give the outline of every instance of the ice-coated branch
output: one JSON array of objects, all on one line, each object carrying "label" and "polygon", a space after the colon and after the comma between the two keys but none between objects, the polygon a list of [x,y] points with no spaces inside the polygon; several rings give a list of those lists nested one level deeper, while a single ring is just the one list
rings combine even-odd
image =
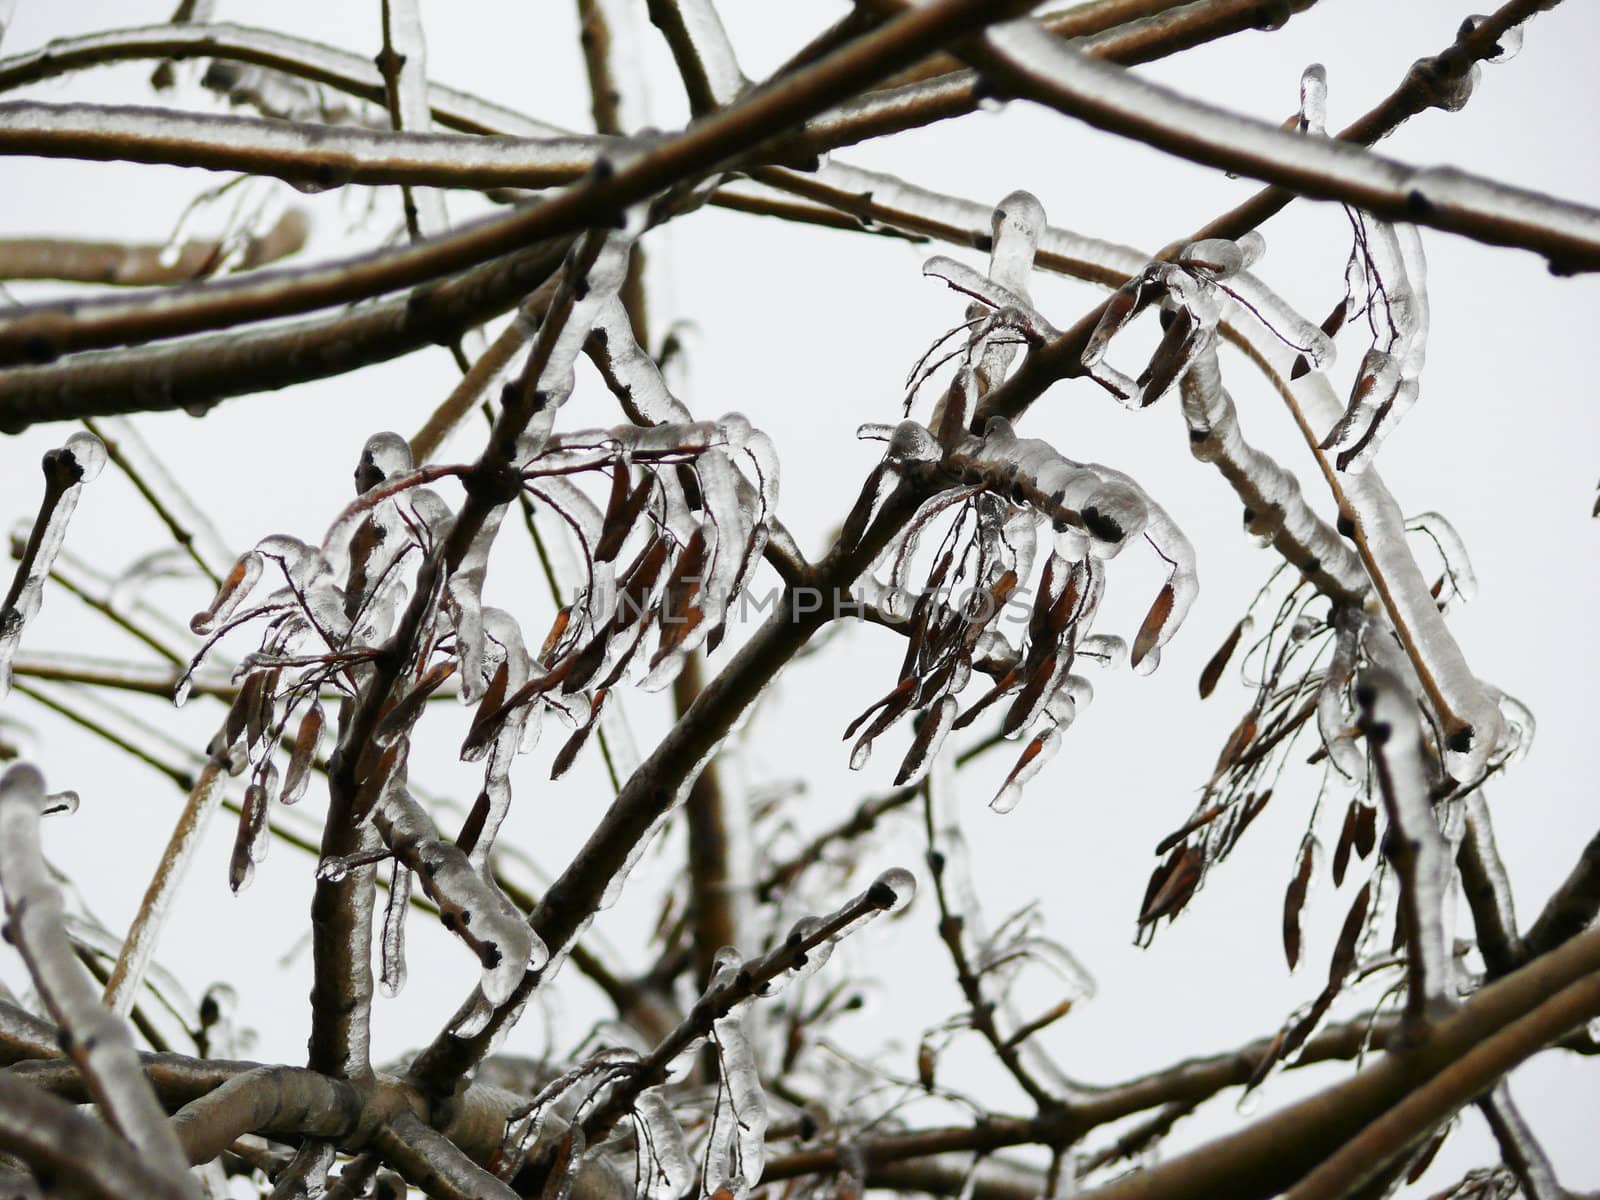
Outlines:
[{"label": "ice-coated branch", "polygon": [[9,692],[12,679],[12,661],[27,623],[36,615],[42,602],[44,584],[51,573],[84,484],[96,479],[107,457],[104,445],[91,432],[72,435],[62,447],[45,453],[42,464],[46,484],[38,513],[22,551],[8,591],[0,608],[0,699]]},{"label": "ice-coated branch", "polygon": [[1600,834],[1596,834],[1583,848],[1575,865],[1553,892],[1524,938],[1524,949],[1528,959],[1537,958],[1576,936],[1592,924],[1600,910]]},{"label": "ice-coated branch", "polygon": [[[886,85],[852,98],[810,123],[797,144],[817,154],[975,112],[994,90],[973,70],[947,72],[924,79],[913,79],[920,67],[893,77]],[[1179,11],[1148,21],[1130,21],[1103,30],[1096,36],[1079,38],[1070,44],[1084,53],[1125,66],[1146,62],[1268,23],[1276,23],[1310,6],[1308,0],[1207,0],[1203,3],[1184,3]],[[1103,19],[1096,14],[1117,6],[1130,13],[1139,5],[1078,4],[1061,13],[1038,18],[1046,28],[1085,31]],[[944,54],[932,61],[954,62]]]},{"label": "ice-coated branch", "polygon": [[[232,252],[230,247],[217,239],[185,241],[172,256],[164,245],[36,237],[0,239],[0,280],[44,279],[131,287],[181,284],[208,277],[221,267]],[[304,211],[291,207],[265,233],[250,233],[238,252],[237,270],[260,267],[300,252],[310,228]]]},{"label": "ice-coated branch", "polygon": [[621,161],[605,158],[583,181],[535,203],[469,223],[406,248],[370,253],[292,272],[267,272],[138,300],[83,300],[67,311],[56,305],[23,306],[0,319],[0,364],[47,360],[72,351],[142,342],[350,302],[423,283],[514,252],[540,239],[568,235],[591,224],[601,214],[616,214],[665,187],[699,177],[779,136],[829,105],[956,36],[1004,18],[1023,5],[1013,0],[1002,6],[973,0],[939,0],[902,16],[774,86],[759,89],[679,133]]},{"label": "ice-coated branch", "polygon": [[[1600,210],[1450,168],[1416,168],[1340,142],[1314,139],[1192,99],[1067,47],[1024,18],[961,45],[957,50],[1002,88],[1055,108],[1067,115],[1202,164],[1284,186],[1311,198],[1335,200],[1389,219],[1429,226],[1491,244],[1517,247],[1542,254],[1559,273],[1578,273],[1600,269]],[[882,11],[901,11],[907,0],[871,0]]]},{"label": "ice-coated branch", "polygon": [[[938,932],[955,972],[957,984],[967,1005],[966,1020],[988,1043],[1001,1064],[1042,1113],[1058,1109],[1063,1100],[1038,1077],[1021,1052],[1021,1040],[1010,1031],[1002,1032],[996,1021],[997,1002],[987,993],[982,977],[969,952],[970,925],[978,914],[958,910],[952,899],[953,888],[945,876],[951,868],[950,855],[953,851],[948,831],[936,842],[931,795],[925,790],[926,803],[930,806],[928,860],[939,913]],[[932,788],[937,784],[930,780],[925,786]]]},{"label": "ice-coated branch", "polygon": [[[1240,1200],[1265,1200],[1289,1188],[1323,1163],[1339,1159],[1339,1179],[1347,1186],[1370,1166],[1375,1169],[1390,1157],[1369,1143],[1358,1145],[1357,1135],[1383,1124],[1404,1135],[1401,1148],[1490,1085],[1510,1067],[1583,1022],[1585,1013],[1600,1006],[1600,932],[1590,931],[1551,954],[1478,991],[1457,1010],[1433,1025],[1427,1038],[1403,1054],[1386,1055],[1343,1082],[1264,1117],[1233,1133],[1087,1194],[1095,1200],[1194,1200],[1223,1192]],[[1402,1100],[1426,1093],[1427,1116],[1397,1116]],[[1462,1066],[1471,1082],[1460,1083]]]},{"label": "ice-coated branch", "polygon": [[1492,1087],[1521,1062],[1600,1013],[1600,975],[1593,974],[1556,992],[1526,1014],[1471,1047],[1464,1047],[1456,1058],[1354,1136],[1286,1194],[1288,1200],[1338,1200],[1378,1174],[1388,1164],[1481,1093]]},{"label": "ice-coated branch", "polygon": [[[281,32],[224,22],[182,22],[111,30],[56,39],[37,49],[0,60],[0,93],[99,65],[127,61],[199,57],[246,63],[303,79],[381,105],[387,101],[386,81],[370,58]],[[544,136],[558,132],[512,109],[487,102],[465,92],[430,82],[427,93],[435,122],[459,132],[481,134],[508,133],[526,136]]]},{"label": "ice-coated branch", "polygon": [[[1406,119],[1440,103],[1441,91],[1460,93],[1456,83],[1471,71],[1477,61],[1500,54],[1499,40],[1510,29],[1534,13],[1553,6],[1552,0],[1511,0],[1473,30],[1463,29],[1451,45],[1435,57],[1419,60],[1396,90],[1340,133],[1338,140],[1367,146],[1391,134]],[[1017,372],[986,403],[983,415],[995,413],[1015,419],[1056,381],[1086,374],[1081,358],[1092,334],[1103,318],[1109,302],[1097,306],[1046,346],[1029,355]],[[1158,257],[1168,260],[1194,241],[1219,238],[1237,239],[1286,206],[1298,193],[1287,188],[1270,186],[1188,236],[1173,242]],[[1342,405],[1325,418],[1330,425]],[[1137,271],[1136,265],[1123,273],[1123,279]]]},{"label": "ice-coated branch", "polygon": [[425,1195],[443,1200],[516,1200],[518,1194],[496,1176],[473,1162],[450,1140],[427,1124],[410,1110],[401,1110],[373,1133],[372,1146],[376,1155]]},{"label": "ice-coated branch", "polygon": [[220,1085],[187,1103],[173,1116],[172,1125],[190,1162],[200,1164],[214,1159],[244,1134],[314,1136],[338,1139],[355,1129],[362,1114],[364,1098],[352,1084],[306,1069],[283,1066],[264,1066],[233,1075]]},{"label": "ice-coated branch", "polygon": [[1478,947],[1491,978],[1506,974],[1525,960],[1525,945],[1519,936],[1509,878],[1499,854],[1487,805],[1481,789],[1472,789],[1465,798],[1466,809],[1465,830],[1456,859],[1463,893],[1469,906],[1477,936]]},{"label": "ice-coated branch", "polygon": [[[1502,56],[1501,40],[1533,15],[1555,7],[1561,0],[1510,0],[1485,18],[1463,23],[1454,41],[1439,53],[1415,61],[1398,87],[1339,133],[1338,140],[1358,145],[1371,145],[1385,137],[1411,117],[1433,108],[1458,108],[1470,93],[1473,76],[1479,62]],[[1242,230],[1255,227],[1288,205],[1298,194],[1287,188],[1268,186],[1197,233],[1194,237],[1237,237]]]},{"label": "ice-coated branch", "polygon": [[[918,800],[923,792],[919,783],[898,788],[890,792],[868,798],[860,803],[849,817],[818,834],[794,854],[770,867],[767,872],[754,886],[754,894],[761,902],[771,902],[810,866],[822,861],[830,847],[870,834],[876,827],[879,819]],[[962,761],[958,755],[957,766]]]},{"label": "ice-coated branch", "polygon": [[[426,41],[417,0],[383,0],[382,8],[384,45],[376,61],[385,80],[386,98],[392,127],[397,132],[429,132],[432,122],[428,97]],[[442,232],[449,226],[443,196],[437,190],[406,185],[402,189],[408,231],[413,241]]]},{"label": "ice-coated branch", "polygon": [[[1500,744],[1504,724],[1497,704],[1471,672],[1409,547],[1400,510],[1381,480],[1371,469],[1358,475],[1343,475],[1341,493],[1367,572],[1408,657],[1441,730],[1447,769],[1461,782],[1479,779]],[[1292,385],[1295,394],[1319,396],[1324,413],[1331,396],[1324,375],[1311,373]]]},{"label": "ice-coated branch", "polygon": [[103,1003],[120,1017],[129,1015],[173,903],[215,812],[222,802],[228,781],[227,763],[213,759],[206,763],[192,789],[132,923],[105,989]]},{"label": "ice-coated branch", "polygon": [[1479,1100],[1479,1106],[1500,1147],[1503,1161],[1516,1175],[1526,1200],[1567,1200],[1569,1193],[1561,1187],[1549,1160],[1512,1099],[1508,1083],[1503,1079],[1488,1095]]},{"label": "ice-coated branch", "polygon": [[559,278],[552,276],[528,295],[499,334],[473,362],[471,367],[410,440],[411,451],[416,464],[425,464],[436,455],[447,438],[457,429],[496,382],[504,378],[517,354],[533,337],[548,308]]},{"label": "ice-coated branch", "polygon": [[826,916],[801,919],[779,945],[764,955],[739,963],[736,957],[699,998],[682,1023],[647,1056],[623,1068],[623,1079],[583,1121],[588,1144],[597,1146],[645,1090],[664,1083],[670,1066],[711,1033],[715,1024],[749,1000],[773,995],[792,980],[811,974],[826,962],[835,944],[882,913],[900,911],[913,901],[916,885],[910,872],[896,868],[882,873],[869,888]]},{"label": "ice-coated branch", "polygon": [[[170,699],[183,672],[179,666],[165,666],[56,651],[20,652],[12,659],[15,677],[55,682],[74,683],[127,691]],[[240,689],[219,671],[208,671],[191,677],[191,694],[216,696],[232,700]]]},{"label": "ice-coated branch", "polygon": [[1359,726],[1366,738],[1388,818],[1388,832],[1383,843],[1401,881],[1401,910],[1407,950],[1408,994],[1406,1013],[1409,1022],[1430,1021],[1449,1009],[1455,1000],[1454,970],[1443,910],[1448,898],[1452,875],[1451,857],[1434,815],[1426,753],[1415,702],[1400,681],[1374,666],[1362,672],[1355,692],[1361,712]]},{"label": "ice-coated branch", "polygon": [[122,1200],[131,1194],[156,1200],[192,1200],[197,1194],[185,1174],[177,1174],[146,1158],[101,1123],[64,1102],[4,1073],[0,1073],[0,1149],[54,1180],[61,1192],[98,1200]]},{"label": "ice-coated branch", "polygon": [[432,132],[422,126],[393,131],[343,126],[304,124],[229,114],[203,114],[163,108],[13,100],[0,102],[0,155],[143,163],[236,172],[282,179],[307,189],[392,184],[480,190],[504,187],[539,189],[572,182],[589,171],[600,157],[626,151],[627,143],[616,138],[573,134],[539,137]]},{"label": "ice-coated branch", "polygon": [[569,241],[557,238],[408,294],[327,317],[242,332],[194,337],[128,351],[91,352],[48,366],[0,371],[0,432],[15,433],[35,423],[66,418],[182,409],[202,412],[220,400],[334,376],[445,341],[510,308],[546,281],[562,259]]},{"label": "ice-coated branch", "polygon": [[[1039,14],[1037,18],[1041,26],[1056,37],[1073,42],[1081,48],[1092,44],[1098,35],[1109,34],[1115,36],[1131,25],[1140,24],[1189,4],[1189,0],[1096,0],[1091,3],[1074,5],[1064,10]],[[897,74],[885,83],[885,87],[895,87],[967,70],[960,59],[948,53],[938,53],[915,67]]]},{"label": "ice-coated branch", "polygon": [[690,102],[691,112],[698,117],[732,102],[751,85],[740,68],[733,47],[711,0],[647,0],[650,21],[659,29],[671,50]]},{"label": "ice-coated branch", "polygon": [[[685,801],[686,861],[689,877],[689,913],[693,934],[696,985],[704,987],[711,981],[720,948],[741,943],[741,917],[745,917],[746,898],[734,894],[737,863],[745,856],[732,851],[739,828],[748,821],[747,814],[730,812],[730,805],[743,803],[742,798],[730,797],[724,790],[714,762],[710,763],[698,774]],[[674,713],[680,720],[703,688],[702,654],[688,655],[673,682]],[[748,842],[739,847],[749,853]]]},{"label": "ice-coated branch", "polygon": [[1197,459],[1214,463],[1245,506],[1250,533],[1271,539],[1278,552],[1336,604],[1359,606],[1369,586],[1360,561],[1332,527],[1315,514],[1302,496],[1297,478],[1243,440],[1233,401],[1222,384],[1214,340],[1209,340],[1181,379],[1182,410],[1189,427],[1190,449]]},{"label": "ice-coated branch", "polygon": [[[437,905],[440,921],[471,949],[482,965],[481,987],[490,1003],[501,1003],[526,971],[540,966],[548,958],[521,914],[497,888],[471,865],[466,854],[451,841],[443,839],[426,811],[402,786],[390,789],[373,813],[373,825],[391,853],[417,876],[426,895]],[[322,870],[345,869],[341,863],[325,864]]]},{"label": "ice-coated branch", "polygon": [[123,1134],[176,1195],[193,1194],[182,1151],[142,1070],[124,1021],[101,1006],[97,990],[76,957],[63,922],[61,895],[45,868],[39,837],[39,822],[46,799],[43,778],[33,766],[17,764],[0,777],[0,886],[3,890],[11,942],[23,956],[38,991],[63,1033],[63,1046],[83,1074],[107,1120]]},{"label": "ice-coated branch", "polygon": [[[529,921],[556,961],[601,906],[616,879],[625,874],[644,844],[681,800],[686,785],[769,681],[849,599],[849,587],[915,508],[910,490],[889,503],[859,542],[845,550],[838,547],[817,567],[805,599],[822,598],[822,604],[805,603],[792,587],[784,592],[774,613],[744,644],[624,785],[593,833],[546,892]],[[466,1037],[446,1029],[415,1061],[412,1072],[426,1091],[449,1091],[461,1074],[483,1058],[498,1031],[517,1018],[543,977],[532,972],[483,1028]]]}]

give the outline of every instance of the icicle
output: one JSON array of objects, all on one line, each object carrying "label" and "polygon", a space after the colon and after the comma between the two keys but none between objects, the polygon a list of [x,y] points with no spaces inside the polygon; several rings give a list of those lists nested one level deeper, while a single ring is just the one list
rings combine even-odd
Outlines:
[{"label": "icicle", "polygon": [[1336,635],[1333,654],[1318,691],[1316,706],[1318,730],[1333,767],[1352,783],[1364,781],[1366,774],[1366,757],[1356,744],[1352,716],[1346,708],[1346,692],[1355,674],[1365,621],[1360,611],[1342,608],[1335,616]]},{"label": "icicle", "polygon": [[1309,65],[1302,74],[1300,84],[1300,102],[1299,125],[1301,132],[1314,136],[1326,136],[1327,71],[1321,63]]},{"label": "icicle", "polygon": [[1379,338],[1370,350],[1357,377],[1345,414],[1329,435],[1323,448],[1337,451],[1335,462],[1340,470],[1358,474],[1368,468],[1381,445],[1415,401],[1419,389],[1429,325],[1425,260],[1416,227],[1363,217],[1366,234],[1357,251],[1364,249],[1369,299]]},{"label": "icicle", "polygon": [[404,928],[410,898],[413,873],[396,859],[393,865],[388,898],[385,909],[381,947],[381,966],[380,983],[385,995],[393,999],[402,989],[406,980]]}]

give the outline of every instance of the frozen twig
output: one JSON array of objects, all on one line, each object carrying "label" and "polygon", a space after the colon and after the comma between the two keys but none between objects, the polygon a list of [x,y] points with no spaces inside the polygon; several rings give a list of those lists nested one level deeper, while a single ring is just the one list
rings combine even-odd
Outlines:
[{"label": "frozen twig", "polygon": [[130,927],[105,990],[103,1003],[119,1016],[126,1016],[131,1010],[176,895],[226,790],[228,776],[226,762],[208,761],[194,785]]},{"label": "frozen twig", "polygon": [[734,50],[711,0],[649,0],[648,9],[651,20],[661,31],[671,49],[690,101],[691,111],[698,116],[731,103],[750,85],[739,67]]},{"label": "frozen twig", "polygon": [[[1514,246],[1543,255],[1557,272],[1576,273],[1600,269],[1600,211],[1451,168],[1416,168],[1340,142],[1310,138],[1187,97],[1064,46],[1029,20],[1018,20],[962,45],[960,51],[1005,90],[1031,98],[1109,131],[1132,137],[1184,158],[1279,185],[1312,198],[1336,200],[1389,219],[1430,226],[1490,244]],[[872,0],[884,10],[900,10],[906,0]]]},{"label": "frozen twig", "polygon": [[373,1148],[379,1157],[425,1194],[443,1200],[517,1200],[518,1192],[464,1155],[454,1143],[425,1123],[410,1110],[402,1110],[374,1133]]},{"label": "frozen twig", "polygon": [[[392,788],[373,811],[373,823],[379,835],[396,858],[417,875],[425,893],[437,905],[440,921],[470,948],[482,964],[481,985],[488,1000],[498,1004],[528,969],[541,965],[546,956],[522,916],[493,883],[474,869],[461,849],[441,836],[423,807],[402,787]],[[343,868],[342,864],[324,864],[323,870]]]},{"label": "frozen twig", "polygon": [[1250,531],[1258,537],[1270,537],[1278,552],[1336,604],[1360,606],[1369,585],[1359,560],[1337,533],[1313,512],[1301,494],[1297,478],[1243,440],[1232,399],[1222,385],[1214,341],[1203,349],[1181,380],[1184,416],[1189,426],[1191,452],[1199,459],[1214,463],[1245,506]]},{"label": "frozen twig", "polygon": [[191,1163],[209,1162],[244,1134],[341,1137],[356,1127],[364,1101],[355,1086],[306,1069],[283,1066],[264,1066],[233,1075],[220,1085],[184,1105],[172,1120],[173,1127]]},{"label": "frozen twig", "polygon": [[1415,703],[1400,681],[1374,667],[1362,672],[1356,693],[1361,712],[1360,727],[1367,740],[1388,819],[1385,848],[1401,881],[1401,910],[1407,950],[1408,996],[1406,1011],[1408,1023],[1432,1020],[1451,1007],[1455,999],[1454,964],[1443,912],[1452,880],[1452,860],[1433,811],[1427,760]]},{"label": "frozen twig", "polygon": [[23,549],[9,589],[0,608],[0,699],[8,693],[12,679],[12,660],[26,626],[41,607],[44,586],[60,550],[84,484],[95,480],[104,464],[106,455],[104,445],[92,433],[74,434],[63,447],[47,452],[43,459],[45,485],[39,511]]},{"label": "frozen twig", "polygon": [[186,1162],[158,1101],[142,1073],[125,1023],[100,1005],[98,994],[75,957],[62,920],[62,897],[44,867],[39,837],[39,822],[46,800],[43,778],[34,767],[18,764],[0,778],[0,886],[4,891],[11,940],[26,960],[32,978],[50,1012],[64,1032],[64,1047],[84,1075],[100,1109],[176,1194],[191,1194]]},{"label": "frozen twig", "polygon": [[1418,1143],[1427,1133],[1537,1051],[1600,1014],[1600,975],[1592,973],[1538,1003],[1526,1013],[1471,1047],[1464,1047],[1453,1060],[1364,1128],[1286,1193],[1289,1200],[1337,1200],[1376,1175],[1393,1159]]},{"label": "frozen twig", "polygon": [[1500,1147],[1503,1161],[1517,1176],[1525,1200],[1567,1200],[1568,1194],[1561,1186],[1548,1158],[1513,1101],[1506,1081],[1502,1079],[1489,1094],[1479,1100],[1479,1106]]},{"label": "frozen twig", "polygon": [[1575,865],[1550,897],[1523,939],[1527,958],[1537,958],[1576,936],[1593,923],[1600,910],[1600,833],[1584,846]]},{"label": "frozen twig", "polygon": [[[45,279],[132,287],[170,285],[190,282],[213,275],[227,260],[228,247],[219,240],[190,240],[179,246],[175,257],[169,257],[165,245],[41,238],[0,238],[0,280]],[[261,267],[295,254],[303,247],[310,225],[300,209],[288,209],[266,233],[253,233],[244,241],[235,270]]]},{"label": "frozen twig", "polygon": [[371,253],[290,272],[264,272],[146,299],[82,301],[68,312],[48,304],[15,309],[0,320],[0,364],[46,360],[72,351],[147,341],[341,304],[420,284],[518,250],[540,239],[572,234],[603,214],[614,214],[653,195],[663,186],[697,178],[781,135],[800,122],[950,38],[1004,18],[1021,5],[982,3],[977,0],[939,0],[898,18],[776,86],[761,89],[620,163],[607,159],[581,183],[509,213],[484,218],[403,249]]},{"label": "frozen twig", "polygon": [[[417,0],[382,0],[384,46],[378,57],[379,70],[384,76],[391,124],[396,132],[429,132],[432,120],[428,94],[425,38]],[[444,232],[448,226],[444,197],[437,190],[406,185],[402,189],[408,230],[413,241]]]},{"label": "frozen twig", "polygon": [[[0,60],[0,91],[8,91],[102,64],[150,59],[208,57],[255,65],[310,81],[382,105],[388,96],[384,78],[370,58],[281,32],[224,22],[183,23],[118,29],[53,40],[38,49]],[[463,91],[429,83],[428,96],[434,119],[443,126],[463,133],[510,133],[539,137],[555,131],[509,107],[491,104]]]},{"label": "frozen twig", "polygon": [[479,189],[506,187],[537,189],[568,183],[583,176],[602,157],[627,151],[626,140],[573,134],[545,137],[509,136],[488,137],[415,128],[393,131],[333,126],[300,125],[260,117],[197,113],[145,107],[33,101],[0,101],[0,153],[99,161],[124,161],[239,172],[282,179],[305,188],[323,189],[354,184],[420,186]]},{"label": "frozen twig", "polygon": [[0,1073],[0,1149],[53,1178],[60,1189],[95,1200],[120,1200],[132,1194],[156,1200],[192,1200],[198,1193],[190,1186],[188,1178],[143,1157],[97,1120],[5,1073]]},{"label": "frozen twig", "polygon": [[825,917],[805,919],[795,925],[786,939],[767,954],[748,960],[719,976],[701,996],[682,1023],[646,1057],[623,1068],[623,1081],[584,1121],[588,1143],[597,1144],[645,1090],[663,1083],[672,1064],[704,1037],[710,1035],[716,1022],[750,999],[772,995],[793,978],[810,974],[826,961],[834,944],[883,912],[901,910],[913,900],[915,879],[906,870],[894,869],[882,874],[868,889]]},{"label": "frozen twig", "polygon": [[1510,884],[1496,844],[1488,807],[1481,789],[1474,789],[1464,798],[1467,807],[1464,835],[1457,853],[1457,863],[1463,892],[1469,907],[1477,934],[1478,948],[1491,977],[1497,977],[1515,969],[1524,959],[1524,941],[1519,937]]}]

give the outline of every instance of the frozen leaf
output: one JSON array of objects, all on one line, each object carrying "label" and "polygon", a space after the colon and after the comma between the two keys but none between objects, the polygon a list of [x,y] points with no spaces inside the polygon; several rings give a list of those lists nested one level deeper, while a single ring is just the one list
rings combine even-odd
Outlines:
[{"label": "frozen leaf", "polygon": [[404,927],[411,894],[412,872],[401,864],[398,859],[394,862],[384,915],[381,945],[381,965],[380,982],[385,995],[392,998],[400,992],[406,980],[405,942]]},{"label": "frozen leaf", "polygon": [[1316,859],[1315,851],[1316,842],[1309,839],[1303,843],[1297,859],[1297,867],[1285,895],[1283,922],[1283,943],[1288,966],[1292,971],[1297,965],[1300,957],[1301,945],[1300,915],[1306,899]]},{"label": "frozen leaf", "polygon": [[1020,798],[1023,785],[1041,770],[1059,748],[1061,739],[1057,728],[1051,727],[1035,737],[1030,741],[1007,777],[999,791],[990,803],[990,808],[999,813],[1006,813],[1014,809]]},{"label": "frozen leaf", "polygon": [[1238,622],[1217,651],[1207,663],[1201,674],[1199,682],[1199,694],[1201,699],[1206,699],[1214,690],[1244,633],[1251,623],[1251,618],[1247,617]]}]

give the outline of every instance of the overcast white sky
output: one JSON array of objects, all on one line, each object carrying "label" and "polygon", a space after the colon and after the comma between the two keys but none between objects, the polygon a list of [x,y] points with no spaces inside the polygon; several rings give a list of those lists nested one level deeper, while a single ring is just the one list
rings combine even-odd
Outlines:
[{"label": "overcast white sky", "polygon": [[[1290,976],[1278,947],[1283,892],[1317,787],[1314,768],[1292,770],[1238,852],[1150,951],[1130,945],[1155,842],[1183,820],[1247,699],[1234,675],[1204,706],[1194,700],[1195,677],[1275,562],[1239,532],[1238,504],[1216,474],[1192,459],[1172,402],[1130,414],[1088,383],[1056,387],[1026,421],[1070,456],[1127,470],[1177,518],[1199,551],[1202,596],[1153,677],[1096,676],[1097,698],[1013,815],[984,809],[1004,761],[984,761],[962,785],[978,877],[992,918],[1033,900],[1098,981],[1099,995],[1043,1037],[1071,1074],[1106,1082],[1264,1034],[1316,992],[1348,899],[1323,882],[1308,905],[1306,968]],[[1465,538],[1480,577],[1480,597],[1451,621],[1474,672],[1528,703],[1540,721],[1533,753],[1489,792],[1500,842],[1526,923],[1600,823],[1592,785],[1597,525],[1590,521],[1600,437],[1591,372],[1600,282],[1551,278],[1538,258],[1425,232],[1434,323],[1420,401],[1378,460],[1404,510],[1444,512]],[[687,401],[699,416],[741,410],[776,440],[784,464],[782,515],[809,551],[823,546],[880,451],[853,438],[858,423],[897,420],[904,372],[961,314],[960,300],[919,274],[922,258],[945,249],[805,228],[708,209],[650,237],[655,326],[692,315],[698,330]],[[345,500],[361,442],[380,427],[410,433],[450,388],[456,369],[441,349],[340,379],[227,403],[203,423],[175,413],[139,422],[238,547],[274,531],[316,537]],[[1199,225],[1254,189],[1019,103],[837,156],[988,203],[1021,186],[1039,195],[1055,224],[1152,250]],[[1413,163],[1445,162],[1577,200],[1600,202],[1592,55],[1600,30],[1595,6],[1572,2],[1536,20],[1517,59],[1489,68],[1464,112],[1420,115],[1384,146]],[[1294,111],[1301,68],[1316,60],[1329,68],[1329,126],[1341,126],[1394,87],[1412,60],[1447,45],[1464,11],[1440,0],[1325,0],[1277,33],[1243,35],[1143,70],[1213,101],[1275,121]],[[299,1061],[307,1029],[309,860],[280,848],[240,899],[226,893],[227,819],[221,821],[188,885],[160,957],[195,994],[216,978],[235,982],[262,1060]],[[865,773],[847,771],[844,723],[892,685],[902,646],[879,630],[847,627],[790,674],[750,727],[727,774],[743,788],[804,779],[797,823],[820,829],[890,779],[903,742],[890,737]],[[170,784],[13,696],[2,715],[30,723],[50,786],[78,788],[83,810],[49,827],[47,849],[112,929],[128,922],[182,799]],[[576,129],[588,122],[572,4],[424,3],[432,77]],[[162,240],[194,193],[222,178],[177,169],[0,158],[0,231]],[[882,979],[856,1036],[901,1039],[897,1068],[909,1073],[917,1031],[958,1007],[925,896],[891,938],[867,939],[835,963]],[[1515,1095],[1570,1187],[1600,1187],[1592,1124],[1598,1090],[1587,1064],[1547,1054],[1514,1076]],[[1349,226],[1336,207],[1302,202],[1264,227],[1269,251],[1256,272],[1315,319],[1340,297]],[[608,794],[592,761],[557,789],[545,784],[554,739],[518,766],[515,835],[549,869],[593,827]],[[416,920],[408,990],[378,1007],[375,1052],[392,1057],[432,1035],[472,977],[462,949]],[[85,494],[67,546],[113,573],[159,542],[160,530],[111,469]],[[845,6],[728,0],[720,6],[748,74],[758,79]],[[285,29],[369,54],[379,49],[378,4],[222,1],[218,18]],[[14,54],[60,35],[163,20],[171,4],[22,1],[3,51]],[[1308,458],[1276,397],[1239,360],[1223,359],[1248,437],[1301,472],[1321,505]],[[316,222],[312,254],[339,254],[392,233],[393,204],[369,214],[367,193],[302,198]],[[23,646],[131,654],[136,648],[56,592]],[[1,446],[0,513],[21,520],[37,506],[37,456],[71,429],[36,429]],[[144,101],[148,68],[139,64],[70,77],[26,92],[42,100]],[[1104,628],[1130,634],[1159,582],[1156,564],[1131,552],[1115,562]],[[676,841],[645,865],[637,891],[599,929],[626,948],[650,919],[648,882],[675,871]],[[490,589],[540,628],[549,610],[520,551],[507,551]],[[1479,1119],[1471,1113],[1426,1179],[1435,1189],[1494,1155]],[[1040,279],[1034,299],[1058,325],[1075,320],[1095,298],[1087,285]],[[664,55],[653,45],[640,69],[653,85],[655,122],[670,129],[684,117]],[[563,422],[611,425],[614,410],[590,377]],[[869,848],[867,866],[922,865],[911,830]],[[591,993],[572,985],[554,1023],[566,1038],[597,1016]],[[641,697],[628,709],[644,750],[665,727],[658,700]],[[1225,1098],[1174,1135],[1185,1144],[1237,1120]],[[196,702],[174,726],[198,749],[219,715]],[[183,620],[210,597],[194,582],[156,593]],[[467,797],[473,774],[443,760],[429,786]],[[1362,347],[1344,342],[1332,378],[1342,394]],[[538,1052],[541,1023],[531,1019],[508,1048]],[[1264,1102],[1279,1103],[1304,1085],[1281,1078]],[[155,702],[138,710],[163,723],[174,719]],[[20,964],[3,958],[0,975],[17,984]],[[450,454],[476,453],[463,435]]]}]

